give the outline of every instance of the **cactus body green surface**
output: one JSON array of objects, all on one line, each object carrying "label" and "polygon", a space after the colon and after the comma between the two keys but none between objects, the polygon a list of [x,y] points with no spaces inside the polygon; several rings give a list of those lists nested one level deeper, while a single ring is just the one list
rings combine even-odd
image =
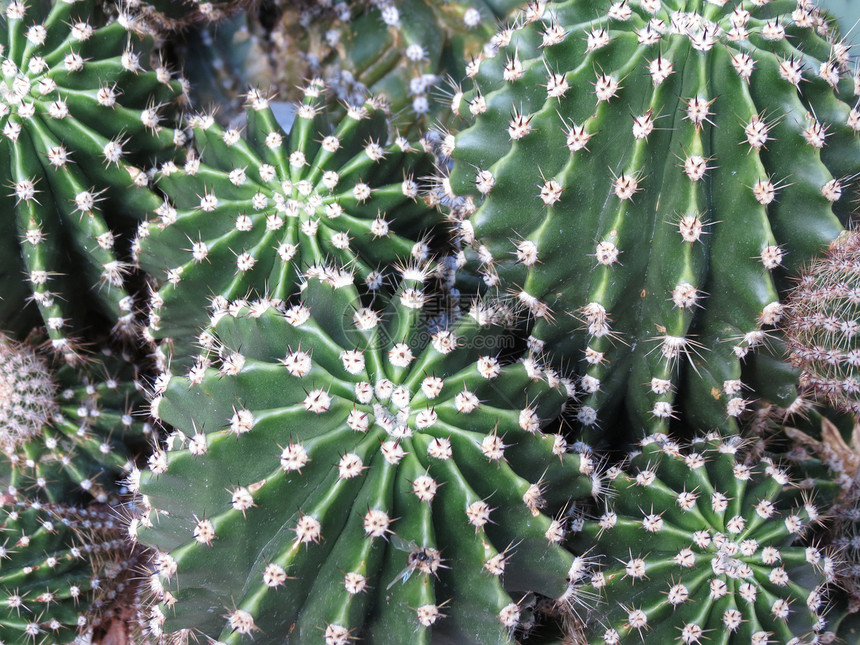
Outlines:
[{"label": "cactus body green surface", "polygon": [[139,418],[142,395],[137,391],[133,371],[124,356],[117,356],[107,352],[91,359],[83,366],[62,365],[58,369],[26,344],[20,344],[0,336],[0,473],[0,484],[7,495],[24,494],[35,500],[69,503],[76,500],[85,503],[94,499],[104,502],[117,495],[117,480],[131,469],[130,447],[143,448],[150,427]]},{"label": "cactus body green surface", "polygon": [[430,252],[424,236],[439,216],[420,199],[418,179],[429,171],[429,157],[400,136],[389,142],[387,115],[373,103],[352,107],[334,129],[328,124],[321,87],[312,84],[288,136],[275,121],[264,94],[254,91],[249,97],[247,132],[244,138],[236,128],[223,129],[206,115],[192,120],[200,153],[179,169],[164,170],[158,184],[168,197],[157,211],[159,218],[142,226],[138,242],[141,266],[164,283],[153,296],[147,336],[154,339],[172,339],[177,360],[185,364],[197,345],[208,343],[204,326],[213,312],[223,311],[229,301],[254,295],[285,302],[298,292],[301,272],[327,262],[354,270],[370,292],[379,289],[395,261],[424,261]]},{"label": "cactus body green surface", "polygon": [[[847,47],[826,41],[815,32],[821,21],[816,9],[792,2],[577,1],[530,4],[516,25],[495,37],[496,51],[475,60],[453,106],[466,123],[457,135],[446,135],[444,145],[455,163],[442,189],[454,194],[452,214],[487,285],[513,294],[534,320],[534,343],[577,372],[582,403],[576,417],[585,430],[630,427],[634,433],[666,431],[675,418],[692,427],[737,431],[736,419],[761,395],[747,370],[782,317],[785,272],[795,270],[834,239],[851,209],[851,179],[860,168],[860,111],[852,108],[857,88],[848,73]],[[781,399],[773,402],[786,407],[796,396],[790,372]]]},{"label": "cactus body green surface", "polygon": [[[25,335],[39,314],[57,348],[66,349],[68,332],[86,326],[87,307],[99,312],[128,333],[132,322],[132,301],[123,284],[129,263],[117,235],[159,202],[146,188],[146,167],[173,146],[173,131],[167,122],[168,104],[179,96],[179,88],[165,69],[146,71],[149,45],[128,26],[127,15],[107,24],[98,3],[92,1],[58,2],[16,0],[3,3],[0,52],[3,80],[0,84],[0,176],[4,177],[4,190],[0,197],[2,246],[0,265],[0,328]],[[105,215],[108,210],[128,214],[129,218]],[[23,307],[30,299],[36,304]]]},{"label": "cactus body green surface", "polygon": [[237,303],[213,327],[221,358],[168,382],[153,403],[154,413],[177,429],[166,449],[156,452],[139,486],[147,511],[133,527],[140,541],[160,551],[152,586],[163,594],[166,632],[189,626],[224,642],[344,643],[355,637],[378,643],[429,643],[434,633],[460,643],[506,643],[528,607],[516,605],[530,590],[566,604],[572,555],[560,547],[565,524],[554,516],[570,498],[589,497],[598,480],[591,456],[570,454],[562,436],[541,431],[559,415],[567,394],[558,378],[532,361],[503,365],[495,358],[505,334],[498,328],[481,326],[488,311],[478,308],[447,328],[423,323],[420,273],[409,273],[385,312],[362,307],[351,277],[333,269],[319,278],[309,278],[300,303],[276,308],[271,302]]},{"label": "cactus body green surface", "polygon": [[586,520],[573,538],[574,546],[595,555],[601,566],[581,571],[588,590],[603,597],[586,626],[589,643],[612,645],[623,643],[659,642],[701,643],[712,637],[721,643],[807,643],[824,629],[827,584],[833,580],[836,563],[826,551],[803,543],[801,537],[821,518],[815,504],[791,496],[787,474],[771,462],[745,463],[739,437],[712,437],[683,449],[664,438],[651,438],[634,460],[629,473],[614,469],[609,486],[611,494],[597,520]]}]

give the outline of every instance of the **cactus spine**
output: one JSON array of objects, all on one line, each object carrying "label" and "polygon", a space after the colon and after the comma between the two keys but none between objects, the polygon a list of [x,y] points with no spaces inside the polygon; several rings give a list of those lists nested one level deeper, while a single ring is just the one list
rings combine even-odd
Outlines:
[{"label": "cactus spine", "polygon": [[[153,458],[139,485],[146,511],[134,527],[140,541],[161,551],[151,587],[163,593],[164,631],[191,627],[223,642],[344,642],[353,637],[380,642],[430,642],[433,633],[460,642],[507,642],[527,608],[517,604],[532,590],[564,604],[570,601],[567,575],[574,557],[560,546],[565,524],[557,515],[569,498],[589,497],[600,485],[591,456],[570,454],[562,435],[548,433],[567,396],[559,377],[530,360],[504,365],[495,358],[504,336],[501,329],[486,326],[490,313],[481,307],[447,327],[423,319],[422,269],[406,269],[396,296],[383,312],[362,306],[352,276],[332,267],[306,281],[301,301],[290,306],[264,301],[234,303],[213,327],[219,355],[209,366],[172,379],[153,403],[154,412],[178,431]],[[211,568],[213,557],[225,565]]]},{"label": "cactus spine", "polygon": [[[819,14],[806,3],[750,3],[575,0],[531,3],[515,24],[496,35],[494,49],[472,61],[463,91],[456,92],[452,106],[465,123],[458,133],[445,135],[444,146],[454,161],[450,178],[443,181],[462,240],[489,287],[512,292],[532,318],[535,342],[577,373],[582,403],[576,418],[588,436],[598,441],[601,429],[627,427],[632,434],[668,431],[676,418],[686,426],[738,432],[737,420],[758,396],[758,384],[748,373],[784,314],[783,272],[795,270],[835,238],[850,207],[847,189],[860,164],[857,136],[860,114],[847,102],[857,89],[848,74],[847,47],[818,37]],[[797,395],[790,377],[779,404],[786,408]]]}]

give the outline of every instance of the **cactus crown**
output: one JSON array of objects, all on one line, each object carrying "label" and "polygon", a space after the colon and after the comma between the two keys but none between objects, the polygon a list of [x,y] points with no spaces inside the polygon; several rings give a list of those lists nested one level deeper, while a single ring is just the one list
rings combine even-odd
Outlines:
[{"label": "cactus crown", "polygon": [[[488,312],[477,304],[473,314],[440,326],[439,318],[424,319],[423,269],[404,269],[402,283],[384,311],[362,306],[353,277],[333,267],[308,277],[299,303],[237,302],[213,326],[219,357],[208,366],[194,367],[185,378],[173,378],[153,404],[155,414],[178,429],[166,451],[158,450],[139,486],[150,510],[138,522],[138,539],[164,552],[152,587],[163,592],[167,630],[193,625],[211,637],[233,642],[261,634],[283,634],[294,619],[297,643],[325,632],[325,643],[341,643],[356,636],[375,640],[391,633],[411,642],[428,642],[436,629],[458,641],[476,630],[502,642],[528,612],[517,604],[528,590],[565,602],[572,556],[560,547],[565,525],[553,517],[569,497],[589,496],[598,482],[590,456],[569,454],[563,437],[541,431],[559,413],[567,396],[559,377],[530,360],[504,366],[495,356],[505,334],[487,324]],[[216,556],[226,565],[217,571],[204,564]],[[213,404],[201,410],[196,402],[201,395]]]},{"label": "cactus crown", "polygon": [[824,629],[827,584],[833,581],[836,563],[831,553],[802,543],[801,537],[822,518],[817,507],[807,499],[792,496],[786,472],[771,462],[744,463],[742,440],[712,434],[684,448],[664,437],[648,437],[641,453],[633,458],[629,473],[612,468],[609,498],[599,518],[582,522],[573,540],[578,548],[593,549],[604,557],[599,568],[589,569],[584,563],[580,576],[589,589],[601,595],[607,603],[594,612],[599,618],[587,626],[592,642],[613,645],[653,639],[657,642],[681,641],[687,645],[704,642],[708,633],[723,632],[726,643],[798,643]]},{"label": "cactus crown", "polygon": [[308,87],[288,136],[277,123],[264,94],[254,91],[248,95],[246,137],[237,128],[220,128],[209,115],[191,119],[200,153],[187,161],[181,170],[171,163],[162,168],[159,184],[168,197],[156,211],[160,218],[141,227],[138,244],[141,265],[165,283],[152,297],[148,335],[153,338],[172,338],[184,349],[175,353],[182,359],[191,353],[195,341],[205,346],[210,340],[203,326],[209,314],[223,312],[228,302],[253,295],[264,296],[276,302],[287,301],[299,290],[301,272],[325,262],[354,270],[370,291],[378,290],[386,276],[382,272],[399,258],[425,261],[430,251],[423,237],[436,216],[418,197],[418,177],[430,170],[429,158],[400,136],[388,142],[388,121],[379,104],[372,101],[351,108],[336,127],[329,126],[321,86],[315,83]]}]

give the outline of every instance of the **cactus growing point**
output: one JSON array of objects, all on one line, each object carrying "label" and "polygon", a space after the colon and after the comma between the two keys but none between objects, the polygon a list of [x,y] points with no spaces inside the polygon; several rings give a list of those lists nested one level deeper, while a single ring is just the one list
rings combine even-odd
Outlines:
[{"label": "cactus growing point", "polygon": [[528,610],[528,592],[538,592],[563,604],[571,601],[567,575],[574,557],[560,546],[565,526],[558,514],[570,498],[589,497],[601,484],[591,455],[570,453],[561,434],[547,434],[568,396],[561,379],[530,360],[505,365],[495,358],[503,330],[485,326],[491,313],[480,306],[446,328],[424,318],[423,270],[407,269],[396,295],[383,312],[362,306],[352,276],[333,266],[306,279],[301,302],[289,306],[264,300],[235,302],[213,327],[218,357],[166,382],[153,403],[154,413],[177,429],[165,449],[157,450],[138,483],[146,512],[131,528],[141,542],[160,551],[151,587],[162,595],[164,629],[193,628],[224,642],[340,642],[363,637],[375,643],[429,643],[434,633],[461,642],[506,642]]}]

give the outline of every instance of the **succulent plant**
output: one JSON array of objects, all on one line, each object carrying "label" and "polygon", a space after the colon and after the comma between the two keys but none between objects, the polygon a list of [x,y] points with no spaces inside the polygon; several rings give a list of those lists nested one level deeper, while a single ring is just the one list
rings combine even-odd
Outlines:
[{"label": "succulent plant", "polygon": [[29,345],[0,336],[0,484],[5,494],[14,496],[20,493],[33,500],[84,504],[95,499],[103,503],[118,494],[117,480],[131,469],[131,450],[144,448],[151,429],[139,416],[142,396],[137,390],[133,371],[126,357],[107,352],[93,357],[83,366],[62,365],[58,368]]},{"label": "succulent plant", "polygon": [[824,630],[828,583],[832,582],[837,564],[831,553],[801,540],[805,533],[823,517],[813,501],[790,495],[791,484],[785,471],[771,462],[746,463],[743,452],[743,439],[712,434],[684,448],[664,436],[648,437],[627,472],[614,468],[610,471],[609,496],[598,518],[581,521],[571,539],[573,547],[593,553],[592,569],[582,568],[583,594],[593,593],[604,598],[586,623],[587,642],[614,645],[621,643],[662,642],[701,643],[718,635],[720,643],[803,643]]},{"label": "succulent plant", "polygon": [[419,198],[419,179],[432,168],[430,157],[399,136],[388,142],[388,119],[374,102],[352,107],[334,129],[326,120],[323,88],[312,83],[288,136],[277,123],[264,93],[253,91],[248,96],[246,136],[237,128],[222,128],[208,115],[192,119],[199,156],[193,156],[181,169],[174,166],[163,168],[157,184],[167,196],[157,211],[158,219],[142,224],[137,245],[141,267],[163,283],[152,295],[147,337],[174,341],[171,355],[184,366],[197,345],[209,343],[205,326],[211,314],[223,310],[231,300],[258,295],[285,302],[299,291],[301,273],[310,267],[332,262],[355,271],[371,291],[379,289],[395,261],[425,260],[430,253],[425,236],[442,217]]},{"label": "succulent plant", "polygon": [[785,330],[789,343],[792,362],[802,370],[800,378],[801,385],[814,395],[839,409],[855,413],[860,412],[860,343],[857,338],[860,328],[860,232],[853,230],[845,232],[831,244],[826,254],[812,263],[802,275],[787,304]]},{"label": "succulent plant", "polygon": [[[675,418],[685,427],[739,431],[735,421],[759,396],[757,388],[772,377],[766,369],[754,380],[747,368],[783,316],[785,273],[795,271],[836,237],[851,210],[850,192],[860,165],[860,111],[852,106],[860,86],[848,74],[848,46],[820,38],[821,17],[809,2],[689,2],[573,0],[531,3],[516,23],[495,36],[494,48],[470,63],[464,89],[455,93],[452,107],[465,124],[456,134],[445,133],[444,146],[454,162],[449,178],[441,182],[470,258],[489,287],[512,293],[533,320],[533,344],[551,351],[560,365],[576,370],[582,402],[576,417],[590,440],[613,428],[628,428],[636,435],[667,431]],[[786,408],[797,395],[791,377],[779,404]]]},{"label": "succulent plant", "polygon": [[0,550],[3,560],[0,582],[2,605],[0,612],[0,641],[8,643],[70,643],[79,634],[83,635],[100,621],[100,610],[110,604],[109,593],[116,590],[111,581],[124,568],[117,559],[125,544],[117,519],[111,509],[97,508],[86,509],[62,505],[13,500],[4,495],[0,515],[0,524],[4,537]]},{"label": "succulent plant", "polygon": [[190,627],[222,642],[344,642],[359,637],[377,643],[429,643],[433,634],[459,642],[507,642],[526,607],[517,605],[530,592],[571,603],[566,575],[575,558],[560,546],[566,527],[558,515],[569,499],[588,497],[601,486],[595,460],[589,454],[571,454],[562,435],[550,433],[568,395],[561,380],[531,360],[504,365],[495,357],[505,342],[504,330],[487,324],[492,313],[476,303],[472,313],[445,327],[424,318],[423,269],[404,270],[404,281],[384,312],[362,306],[352,275],[331,267],[306,281],[301,301],[290,306],[266,300],[234,303],[213,327],[220,358],[169,381],[152,404],[154,414],[177,429],[165,448],[156,451],[138,485],[146,511],[131,529],[140,541],[159,551],[151,587],[162,595],[164,631]]},{"label": "succulent plant", "polygon": [[[180,86],[164,68],[146,72],[149,43],[134,32],[134,24],[125,13],[110,23],[93,0],[51,2],[14,0],[4,3],[0,41],[0,65],[4,79],[0,84],[0,174],[5,178],[2,199],[0,270],[0,329],[26,335],[40,315],[57,349],[69,350],[68,335],[88,325],[87,310],[98,311],[126,332],[131,332],[133,302],[123,284],[128,265],[124,243],[116,238],[159,200],[147,187],[146,166],[173,149],[174,130],[169,126],[168,104],[181,96]],[[31,299],[36,307],[23,306]]]}]

